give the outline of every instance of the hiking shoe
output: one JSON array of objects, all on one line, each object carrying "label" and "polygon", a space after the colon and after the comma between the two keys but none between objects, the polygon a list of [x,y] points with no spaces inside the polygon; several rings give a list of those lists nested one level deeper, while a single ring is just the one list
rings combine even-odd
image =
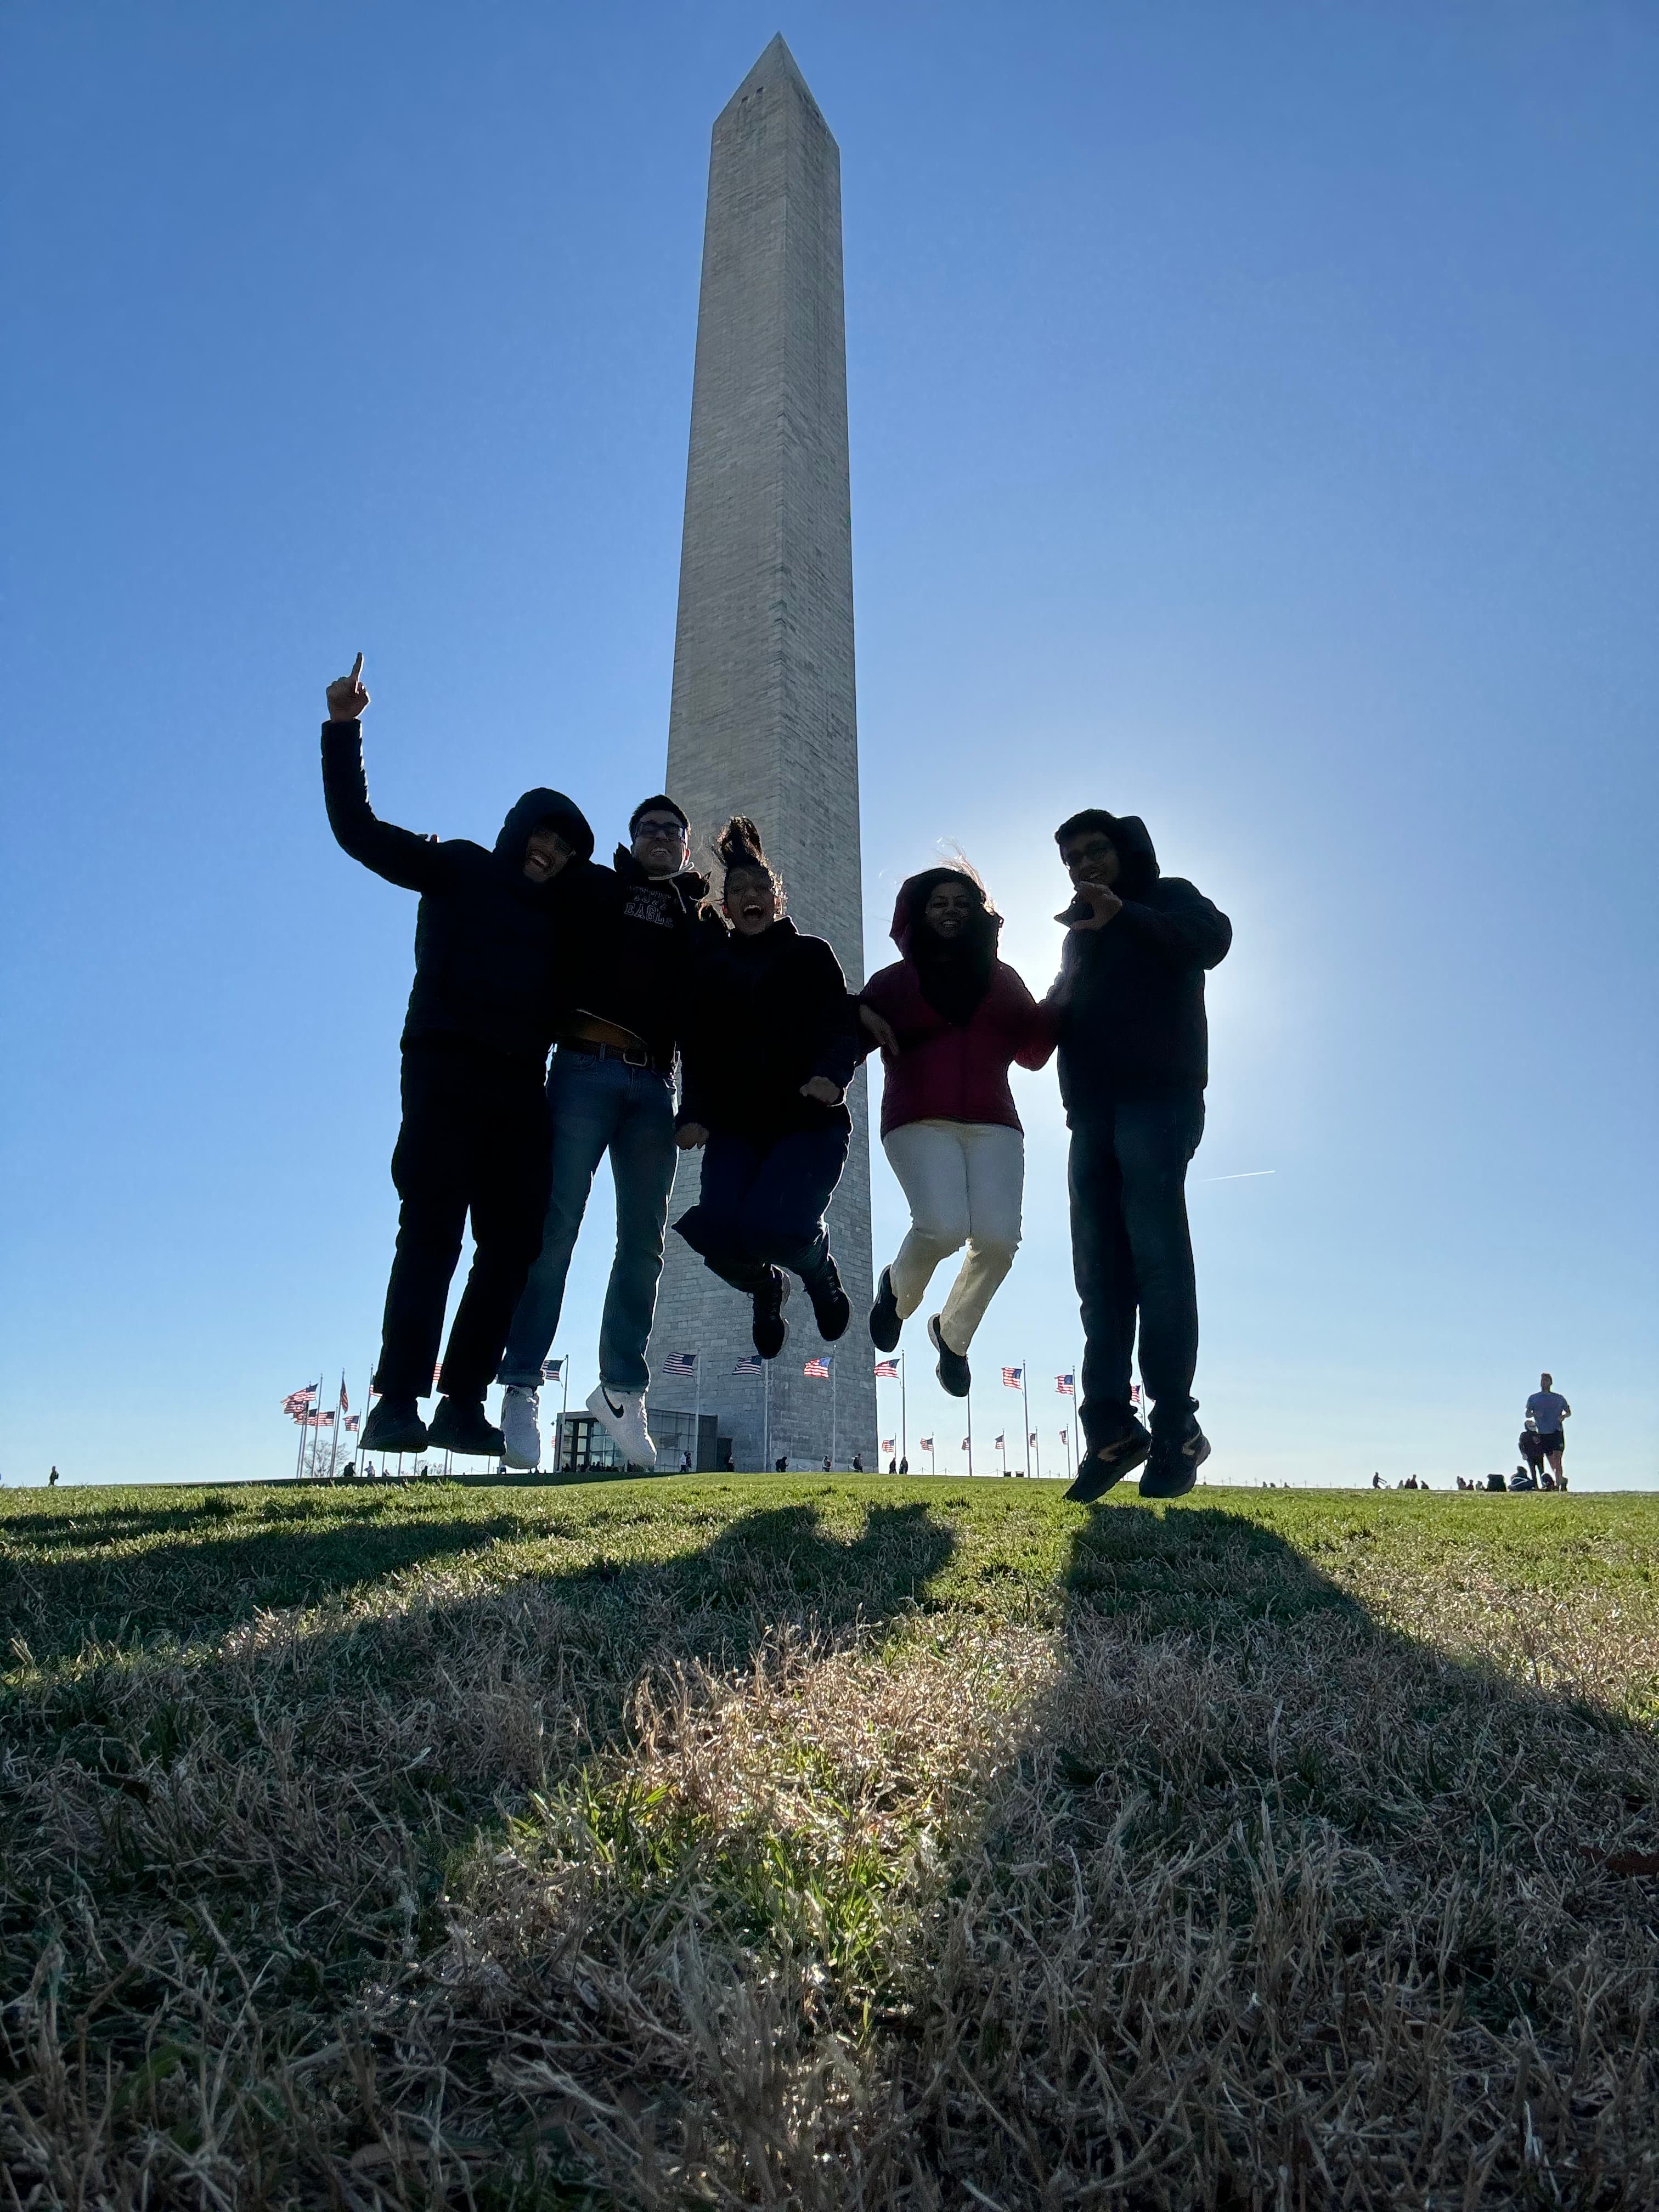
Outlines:
[{"label": "hiking shoe", "polygon": [[363,1429],[361,1449],[365,1453],[377,1450],[384,1454],[425,1451],[429,1434],[414,1399],[381,1397],[370,1409]]},{"label": "hiking shoe", "polygon": [[828,1258],[822,1267],[805,1285],[812,1305],[817,1327],[824,1342],[836,1341],[845,1332],[851,1319],[851,1307],[832,1256]]},{"label": "hiking shoe", "polygon": [[1152,1437],[1139,1419],[1130,1414],[1127,1425],[1115,1436],[1097,1446],[1091,1443],[1090,1451],[1079,1468],[1076,1477],[1064,1495],[1073,1502],[1094,1503],[1122,1479],[1124,1475],[1146,1462],[1154,1448]]},{"label": "hiking shoe", "polygon": [[447,1395],[441,1398],[428,1433],[431,1447],[462,1455],[501,1459],[503,1449],[503,1432],[487,1420],[482,1400],[465,1400]]},{"label": "hiking shoe", "polygon": [[929,1339],[939,1354],[936,1370],[940,1385],[947,1394],[957,1398],[967,1398],[972,1384],[969,1366],[965,1355],[955,1352],[944,1342],[940,1331],[940,1316],[935,1314],[927,1323]]},{"label": "hiking shoe", "polygon": [[1212,1447],[1194,1419],[1189,1418],[1187,1425],[1173,1437],[1158,1437],[1153,1441],[1150,1460],[1140,1479],[1139,1489],[1141,1498],[1173,1499],[1190,1492],[1196,1482],[1198,1468],[1210,1456]]},{"label": "hiking shoe", "polygon": [[872,1343],[879,1352],[892,1352],[899,1343],[902,1325],[891,1282],[890,1267],[884,1267],[879,1279],[876,1299],[870,1311],[869,1326]]},{"label": "hiking shoe", "polygon": [[657,1448],[647,1432],[644,1391],[617,1391],[602,1382],[586,1401],[586,1409],[599,1419],[622,1452],[628,1466],[653,1473],[657,1460]]},{"label": "hiking shoe", "polygon": [[757,1353],[763,1359],[773,1359],[781,1351],[788,1333],[788,1325],[782,1310],[791,1291],[788,1278],[775,1267],[767,1269],[768,1281],[753,1294],[751,1337]]},{"label": "hiking shoe", "polygon": [[538,1421],[539,1404],[538,1389],[517,1385],[505,1388],[501,1407],[501,1427],[504,1460],[508,1468],[523,1472],[538,1468],[541,1446]]}]

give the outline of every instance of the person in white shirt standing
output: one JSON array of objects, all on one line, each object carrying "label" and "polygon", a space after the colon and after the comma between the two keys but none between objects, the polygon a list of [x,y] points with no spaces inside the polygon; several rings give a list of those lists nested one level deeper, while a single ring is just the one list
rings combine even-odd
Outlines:
[{"label": "person in white shirt standing", "polygon": [[1559,1487],[1565,1486],[1563,1467],[1565,1444],[1564,1421],[1571,1416],[1571,1409],[1565,1397],[1553,1390],[1552,1376],[1547,1372],[1540,1374],[1540,1388],[1526,1400],[1526,1413],[1533,1418],[1539,1433],[1539,1442]]}]

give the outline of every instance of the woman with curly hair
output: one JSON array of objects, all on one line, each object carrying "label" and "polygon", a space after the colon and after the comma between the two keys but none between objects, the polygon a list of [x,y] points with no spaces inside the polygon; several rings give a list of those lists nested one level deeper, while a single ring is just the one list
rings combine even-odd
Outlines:
[{"label": "woman with curly hair", "polygon": [[791,1273],[801,1278],[823,1340],[836,1340],[847,1328],[851,1311],[830,1246],[823,1214],[845,1166],[852,1129],[844,1097],[860,1054],[855,1007],[834,951],[823,939],[801,935],[782,912],[782,888],[751,819],[734,816],[715,842],[725,870],[720,909],[726,927],[699,957],[682,1048],[682,1099],[677,1124],[679,1146],[703,1149],[700,1200],[674,1226],[714,1273],[753,1300],[753,1344],[763,1358],[776,1357],[788,1333],[783,1313]]},{"label": "woman with curly hair", "polygon": [[966,1397],[971,1383],[967,1352],[991,1298],[1011,1267],[1020,1239],[1024,1171],[1024,1136],[1007,1077],[1011,1063],[1039,1069],[1054,1049],[1053,1024],[1015,970],[997,958],[1001,921],[976,876],[965,867],[940,866],[910,878],[900,888],[890,932],[902,958],[871,977],[860,995],[863,1024],[883,1047],[884,1077],[881,1126],[883,1146],[909,1202],[912,1225],[891,1265],[883,1269],[870,1319],[872,1341],[884,1352],[896,1347],[904,1319],[921,1307],[939,1261],[966,1246],[963,1260],[943,1307],[927,1322],[940,1384],[951,1395]]}]

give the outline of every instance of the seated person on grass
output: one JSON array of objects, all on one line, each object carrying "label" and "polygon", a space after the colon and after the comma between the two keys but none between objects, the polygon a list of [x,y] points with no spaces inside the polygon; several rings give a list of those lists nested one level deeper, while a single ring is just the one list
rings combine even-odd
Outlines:
[{"label": "seated person on grass", "polygon": [[[568,863],[591,855],[593,836],[580,810],[560,792],[538,787],[514,805],[491,851],[465,839],[438,841],[380,821],[369,806],[359,720],[368,703],[360,653],[350,675],[329,685],[321,747],[329,823],[343,850],[387,880],[422,894],[416,927],[416,972],[402,1036],[402,1121],[391,1168],[402,1205],[374,1386],[380,1395],[362,1431],[364,1451],[422,1453],[427,1447],[499,1458],[503,1440],[483,1407],[520,1296],[539,1248],[550,1173],[544,1079],[550,1044],[563,1011],[568,929],[557,879]],[[433,1388],[447,1297],[470,1212],[476,1251],[436,1383],[442,1395],[428,1430],[417,1404]]]}]

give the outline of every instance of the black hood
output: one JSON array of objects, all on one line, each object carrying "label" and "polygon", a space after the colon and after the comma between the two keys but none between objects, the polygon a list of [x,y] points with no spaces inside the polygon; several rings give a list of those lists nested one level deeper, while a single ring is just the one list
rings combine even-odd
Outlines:
[{"label": "black hood", "polygon": [[1138,901],[1159,878],[1160,869],[1152,841],[1141,817],[1109,816],[1109,835],[1119,855],[1119,874],[1113,888],[1121,898]]},{"label": "black hood", "polygon": [[626,845],[618,844],[613,855],[612,866],[615,872],[625,884],[671,884],[679,890],[689,908],[694,907],[707,896],[710,887],[708,878],[689,868],[668,878],[649,877]]},{"label": "black hood", "polygon": [[507,814],[495,843],[495,854],[517,871],[522,868],[530,833],[541,823],[550,823],[572,849],[574,858],[580,861],[591,859],[594,843],[593,832],[580,809],[568,797],[555,790],[540,787],[526,792],[514,804]]}]

